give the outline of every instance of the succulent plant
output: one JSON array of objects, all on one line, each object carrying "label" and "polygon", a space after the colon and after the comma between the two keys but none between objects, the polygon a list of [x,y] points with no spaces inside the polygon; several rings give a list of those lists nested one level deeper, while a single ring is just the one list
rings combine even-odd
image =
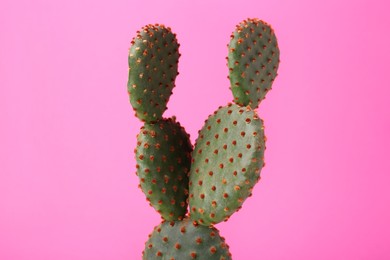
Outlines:
[{"label": "succulent plant", "polygon": [[137,174],[140,181],[140,187],[149,202],[161,215],[163,219],[162,223],[156,227],[146,243],[143,255],[144,260],[162,259],[169,260],[204,259],[210,260],[214,259],[223,260],[231,259],[229,248],[213,225],[229,219],[232,214],[240,209],[247,198],[252,195],[252,190],[260,178],[260,173],[264,164],[265,138],[263,120],[259,118],[256,109],[271,87],[276,76],[279,63],[279,50],[277,40],[273,30],[267,23],[257,19],[248,19],[238,24],[231,37],[228,56],[229,77],[234,98],[233,103],[218,108],[205,122],[193,148],[186,130],[173,118],[164,118],[163,115],[175,84],[175,79],[178,74],[179,45],[171,29],[159,24],[144,26],[132,41],[129,53],[129,70],[128,91],[135,114],[144,123],[137,137],[137,146],[135,150]]},{"label": "succulent plant", "polygon": [[203,260],[231,260],[231,255],[229,251],[229,246],[225,243],[225,239],[220,236],[219,232],[216,228],[201,226],[187,218],[181,221],[164,221],[154,229],[145,245],[143,256],[144,260],[156,259],[177,260],[188,260],[192,259]]}]

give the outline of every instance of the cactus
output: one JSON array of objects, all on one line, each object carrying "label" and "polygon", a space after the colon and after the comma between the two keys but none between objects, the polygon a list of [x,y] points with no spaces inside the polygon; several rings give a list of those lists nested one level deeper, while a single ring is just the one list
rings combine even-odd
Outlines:
[{"label": "cactus", "polygon": [[220,107],[213,115],[209,117],[199,134],[193,154],[190,176],[190,197],[189,201],[191,218],[206,226],[217,223],[228,218],[232,214],[239,209],[245,200],[251,193],[253,187],[260,178],[260,171],[264,163],[263,159],[265,146],[265,140],[262,121],[250,107],[241,107],[235,104],[229,104],[228,106]]},{"label": "cactus", "polygon": [[164,221],[154,229],[145,245],[143,256],[144,260],[156,259],[177,260],[197,259],[198,260],[230,260],[231,256],[228,245],[225,242],[224,238],[219,235],[219,231],[215,228],[202,226],[190,221],[191,220],[187,218],[182,221]]},{"label": "cactus", "polygon": [[149,122],[153,122],[162,118],[162,114],[166,110],[168,101],[172,92],[178,71],[178,60],[180,55],[178,51],[179,45],[176,39],[176,35],[172,33],[170,28],[157,24],[155,25],[147,25],[137,32],[137,36],[132,40],[128,58],[129,68],[129,74],[127,87],[130,96],[130,100],[137,117],[143,121]]},{"label": "cactus", "polygon": [[153,124],[145,123],[137,137],[137,147],[135,150],[137,165],[137,174],[140,179],[140,187],[145,194],[150,203],[161,215],[166,220],[173,220],[182,219],[187,211],[188,183],[188,173],[190,168],[192,147],[188,135],[183,127],[173,119],[162,119]]},{"label": "cactus", "polygon": [[206,120],[193,148],[188,135],[183,127],[173,118],[163,118],[178,72],[179,47],[174,32],[162,25],[148,25],[142,28],[132,42],[129,54],[129,70],[128,91],[135,114],[144,123],[137,137],[137,146],[135,150],[137,174],[140,181],[140,187],[149,202],[161,215],[163,219],[162,223],[156,227],[146,243],[143,255],[143,260],[164,259],[170,260],[203,259],[231,259],[229,248],[213,225],[229,219],[232,214],[240,209],[247,198],[252,195],[252,190],[260,178],[260,173],[264,163],[265,140],[263,122],[255,110],[270,89],[276,76],[279,63],[279,50],[274,32],[269,25],[259,19],[247,19],[239,24],[231,37],[228,57],[229,77],[234,100],[226,106],[220,107]]},{"label": "cactus", "polygon": [[257,108],[261,100],[265,98],[266,93],[271,89],[273,81],[277,75],[277,71],[279,64],[279,50],[277,40],[274,32],[270,25],[258,19],[247,19],[240,23],[232,34],[230,43],[228,45],[229,53],[227,58],[229,70],[229,78],[231,83],[231,87],[234,97],[234,102],[242,106],[250,106],[253,108]]}]

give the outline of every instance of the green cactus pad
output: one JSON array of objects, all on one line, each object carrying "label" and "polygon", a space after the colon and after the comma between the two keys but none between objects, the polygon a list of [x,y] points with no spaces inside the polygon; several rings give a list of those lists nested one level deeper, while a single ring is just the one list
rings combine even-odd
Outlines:
[{"label": "green cactus pad", "polygon": [[229,251],[229,246],[225,243],[225,239],[220,236],[219,232],[216,228],[202,226],[192,222],[187,218],[182,221],[164,221],[154,229],[145,245],[145,249],[143,252],[143,260],[152,260],[156,259],[173,260],[190,260],[194,259],[199,260],[231,260],[231,254]]},{"label": "green cactus pad", "polygon": [[150,203],[161,215],[165,220],[173,220],[182,219],[187,211],[188,185],[188,174],[190,169],[192,146],[188,135],[182,126],[173,119],[163,119],[152,124],[145,123],[137,137],[137,146],[135,150],[137,165],[137,174],[140,180],[140,187],[145,194]]},{"label": "green cactus pad", "polygon": [[277,71],[279,64],[279,50],[277,40],[274,32],[270,25],[258,19],[247,19],[236,26],[236,30],[232,33],[230,42],[228,45],[228,57],[229,77],[234,98],[234,103],[244,106],[250,105],[252,109],[257,108],[261,100],[265,98],[266,93],[270,90],[273,82],[277,75]]},{"label": "green cactus pad", "polygon": [[162,115],[167,108],[167,104],[175,84],[175,80],[178,73],[178,60],[180,55],[178,51],[179,45],[177,41],[176,36],[169,27],[167,28],[162,25],[157,24],[155,25],[147,25],[137,32],[137,36],[132,40],[128,59],[129,67],[128,90],[130,97],[130,102],[134,109],[138,118],[143,121],[149,122],[153,122],[162,118]]},{"label": "green cactus pad", "polygon": [[228,219],[233,213],[239,209],[247,197],[251,195],[252,189],[260,178],[260,172],[264,164],[265,137],[264,134],[263,122],[254,111],[249,106],[245,107],[241,107],[235,104],[230,104],[227,106],[221,107],[208,118],[199,133],[192,156],[192,164],[190,173],[189,196],[190,214],[191,218],[200,224],[208,226]]}]

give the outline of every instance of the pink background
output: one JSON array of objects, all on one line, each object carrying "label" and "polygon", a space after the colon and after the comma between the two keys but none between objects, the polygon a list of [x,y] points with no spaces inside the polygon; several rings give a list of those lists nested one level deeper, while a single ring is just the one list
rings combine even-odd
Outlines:
[{"label": "pink background", "polygon": [[78,260],[139,259],[148,234],[159,221],[159,216],[147,205],[144,196],[138,188],[133,151],[140,124],[131,111],[126,90],[128,46],[135,31],[147,23],[163,23],[172,27],[181,44],[180,74],[166,115],[176,115],[194,140],[207,115],[231,100],[225,57],[230,34],[238,22],[248,17],[258,17],[272,24],[277,34],[281,51],[281,62],[278,79],[258,111],[265,122],[268,140],[266,154],[267,165],[262,172],[262,179],[240,212],[218,227],[229,243],[235,260],[260,259],[390,259],[390,165],[389,160],[390,134],[390,18],[388,1],[342,1],[338,0],[324,1],[301,0],[291,1],[247,1],[237,6],[238,1],[152,1],[144,4],[140,1],[45,0],[27,1],[2,0],[0,4],[0,260]]}]

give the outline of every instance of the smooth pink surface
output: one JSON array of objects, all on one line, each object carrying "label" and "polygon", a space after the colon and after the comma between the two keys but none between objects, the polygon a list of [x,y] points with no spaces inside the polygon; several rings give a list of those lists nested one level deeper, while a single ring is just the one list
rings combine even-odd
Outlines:
[{"label": "smooth pink surface", "polygon": [[234,215],[229,222],[218,225],[230,246],[235,260],[260,259],[390,259],[390,165],[389,161],[390,135],[390,18],[388,1],[302,1],[153,1],[90,1],[80,0],[58,1],[46,0],[29,1],[1,0],[0,8],[0,260],[112,260],[139,260],[148,234],[159,221],[159,216],[149,207],[137,185],[133,155],[137,132],[141,125],[131,111],[126,90],[127,72],[127,52],[130,41],[137,29],[146,24],[159,22],[171,26],[181,44],[180,74],[166,115],[176,115],[194,140],[207,115],[231,100],[225,57],[230,34],[238,22],[248,17],[258,17],[272,24],[277,34],[281,51],[281,62],[278,79],[258,111],[265,121],[267,138],[266,165],[262,173],[262,179],[240,212]]}]

